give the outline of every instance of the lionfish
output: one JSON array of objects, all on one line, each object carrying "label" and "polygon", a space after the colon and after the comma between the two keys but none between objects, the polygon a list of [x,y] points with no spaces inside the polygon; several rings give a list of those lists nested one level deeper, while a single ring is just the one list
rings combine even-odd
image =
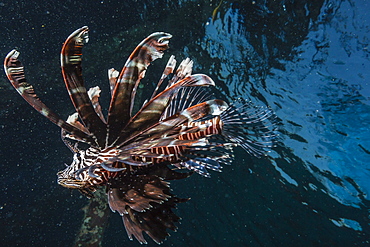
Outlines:
[{"label": "lionfish", "polygon": [[203,74],[192,74],[193,62],[188,58],[182,61],[176,70],[176,59],[171,56],[152,94],[137,112],[133,114],[136,93],[140,82],[150,64],[155,60],[162,57],[169,44],[170,34],[162,32],[153,33],[142,41],[130,55],[121,72],[112,69],[108,70],[111,98],[107,116],[105,116],[99,103],[100,91],[99,87],[94,87],[87,91],[82,76],[82,48],[88,41],[88,27],[84,26],[72,33],[65,42],[61,51],[61,67],[65,84],[76,112],[65,121],[45,105],[36,94],[32,85],[27,82],[22,64],[18,59],[20,53],[14,49],[5,57],[4,66],[7,77],[18,92],[32,107],[61,128],[61,138],[73,153],[73,162],[58,174],[57,183],[65,187],[79,190],[90,199],[98,186],[105,186],[109,205],[113,212],[117,211],[122,217],[125,228],[130,239],[134,237],[141,243],[147,243],[143,231],[158,244],[164,241],[169,234],[167,229],[177,230],[176,224],[180,219],[173,211],[177,204],[189,200],[175,196],[170,190],[168,181],[187,178],[194,172],[206,177],[210,176],[208,170],[221,171],[222,166],[231,163],[233,156],[233,147],[240,146],[251,155],[260,156],[272,146],[274,131],[274,115],[269,108],[256,106],[245,100],[238,100],[229,105],[223,100],[215,99],[209,88],[215,86],[214,80]]}]

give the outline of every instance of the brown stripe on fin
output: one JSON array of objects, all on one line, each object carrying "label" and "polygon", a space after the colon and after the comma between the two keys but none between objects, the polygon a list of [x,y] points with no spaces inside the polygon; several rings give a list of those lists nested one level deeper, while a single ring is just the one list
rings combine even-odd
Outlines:
[{"label": "brown stripe on fin", "polygon": [[106,121],[102,112],[102,110],[101,106],[99,102],[100,93],[101,91],[99,87],[97,85],[96,87],[90,88],[88,91],[88,95],[92,103],[94,109],[97,114],[104,123],[106,123]]},{"label": "brown stripe on fin", "polygon": [[119,75],[119,72],[113,68],[112,68],[108,70],[108,76],[110,87],[110,91],[112,97],[113,93],[113,92],[116,85],[117,79]]},{"label": "brown stripe on fin", "polygon": [[123,128],[128,122],[131,116],[131,113],[137,88],[140,81],[144,76],[148,65],[156,59],[162,57],[164,52],[168,47],[169,39],[173,36],[169,34],[161,32],[157,32],[150,35],[140,43],[132,53],[126,62],[116,82],[109,108],[107,122],[109,127],[108,131],[108,144],[111,144],[119,135]]},{"label": "brown stripe on fin", "polygon": [[175,74],[171,80],[169,81],[168,86],[169,87],[176,83],[177,81],[181,80],[186,77],[191,75],[192,72],[193,62],[190,58],[185,58],[180,64]]},{"label": "brown stripe on fin", "polygon": [[47,118],[52,122],[67,132],[72,134],[78,139],[85,142],[95,146],[93,138],[87,133],[69,124],[63,120],[55,113],[42,102],[36,94],[32,85],[27,82],[24,72],[24,68],[21,62],[18,60],[19,52],[15,50],[10,51],[4,61],[4,69],[7,76],[9,80],[13,86],[22,97],[36,110]]},{"label": "brown stripe on fin", "polygon": [[[146,136],[148,137],[156,134],[161,133],[168,135],[173,135],[175,133],[168,131],[183,124],[186,122],[190,122],[195,121],[209,115],[215,115],[219,112],[224,111],[227,107],[227,103],[221,100],[215,99],[216,100],[211,100],[204,102],[198,104],[190,107],[172,116],[161,121],[142,132],[136,138],[142,138]],[[182,134],[178,132],[179,136]]]},{"label": "brown stripe on fin", "polygon": [[95,137],[100,147],[104,147],[106,139],[106,125],[96,113],[85,88],[82,76],[82,69],[81,65],[82,59],[82,49],[84,45],[88,40],[88,27],[85,26],[75,31],[68,37],[63,46],[61,52],[61,64],[63,77],[72,102],[82,121],[91,134]]},{"label": "brown stripe on fin", "polygon": [[157,93],[159,89],[163,82],[168,76],[169,75],[173,73],[174,69],[176,66],[177,61],[175,60],[175,56],[173,55],[172,54],[168,61],[160,79],[150,99],[152,99]]},{"label": "brown stripe on fin", "polygon": [[66,122],[79,129],[84,132],[89,133],[88,129],[79,121],[78,120],[78,114],[76,111],[75,113],[69,116],[68,117]]},{"label": "brown stripe on fin", "polygon": [[133,136],[150,126],[158,122],[163,112],[168,105],[172,97],[177,93],[179,89],[183,87],[202,86],[213,86],[215,85],[212,79],[206,75],[200,74],[196,74],[187,77],[179,81],[156,96],[142,107],[136,115],[130,119],[130,121],[120,134],[120,136],[115,143],[121,146],[125,143],[129,136]]},{"label": "brown stripe on fin", "polygon": [[133,143],[130,144],[121,148],[120,157],[120,159],[124,157],[126,155],[131,155],[131,153],[135,152],[139,152],[142,150],[148,150],[152,148],[157,148],[171,146],[169,147],[182,146],[186,147],[197,146],[208,145],[208,142],[206,138],[204,138],[193,140],[182,140],[171,138],[173,137],[167,138],[162,138],[158,137],[160,138],[147,139],[141,140],[137,142],[140,146]]}]

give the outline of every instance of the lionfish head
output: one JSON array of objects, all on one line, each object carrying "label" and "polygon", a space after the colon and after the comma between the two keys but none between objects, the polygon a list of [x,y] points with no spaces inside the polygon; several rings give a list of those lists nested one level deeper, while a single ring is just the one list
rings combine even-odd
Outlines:
[{"label": "lionfish head", "polygon": [[80,178],[74,174],[76,173],[72,174],[70,172],[70,167],[69,165],[66,169],[61,171],[57,173],[58,178],[57,179],[57,183],[62,186],[66,188],[73,189],[77,189],[83,194],[89,198],[92,198],[93,196],[92,192],[94,192],[96,188],[91,187],[88,182],[89,181],[78,179]]},{"label": "lionfish head", "polygon": [[[85,188],[89,186],[89,183],[88,178],[89,178],[88,174],[83,174],[87,172],[87,167],[86,162],[84,158],[86,155],[86,151],[82,150],[79,150],[79,152],[75,153],[73,157],[73,162],[63,170],[59,171],[57,174],[57,183],[62,186],[67,188],[76,189],[81,189]],[[93,162],[94,159],[90,159],[90,162]]]},{"label": "lionfish head", "polygon": [[101,150],[94,147],[90,147],[85,150],[81,149],[77,149],[73,157],[73,162],[63,170],[57,173],[58,178],[57,180],[58,184],[64,187],[81,190],[84,189],[91,189],[96,186],[102,184],[106,181],[105,178],[110,176],[114,173],[123,171],[127,168],[120,166],[122,167],[112,167],[112,164],[104,164],[104,162],[107,162],[110,158],[114,158],[117,154],[117,150],[113,149],[108,149],[101,152]]}]

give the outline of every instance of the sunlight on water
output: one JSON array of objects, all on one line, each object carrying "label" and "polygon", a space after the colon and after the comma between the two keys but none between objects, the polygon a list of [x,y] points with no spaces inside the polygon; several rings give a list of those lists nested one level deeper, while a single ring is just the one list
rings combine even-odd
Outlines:
[{"label": "sunlight on water", "polygon": [[[316,21],[311,20],[307,36],[299,46],[293,49],[297,55],[291,60],[279,59],[284,69],[267,66],[273,45],[267,43],[266,36],[261,36],[262,53],[257,53],[249,39],[252,34],[242,24],[240,13],[236,10],[228,9],[223,18],[207,25],[203,47],[214,59],[222,53],[220,69],[218,73],[230,91],[229,96],[243,95],[243,97],[260,96],[254,99],[260,104],[266,103],[274,109],[281,120],[281,138],[283,145],[304,162],[286,159],[288,154],[279,152],[277,148],[271,155],[272,158],[282,157],[293,165],[303,166],[324,186],[328,194],[342,204],[358,208],[362,206],[365,200],[369,200],[370,186],[369,178],[370,174],[369,168],[370,132],[368,128],[370,121],[370,86],[368,82],[370,65],[368,45],[369,41],[369,18],[366,1],[350,2],[345,1],[340,3],[327,3],[322,7],[320,15]],[[286,171],[273,161],[275,168],[287,182],[295,186],[303,180],[296,174]],[[361,231],[361,226],[355,221],[348,219],[333,222],[339,226],[344,226]]]}]

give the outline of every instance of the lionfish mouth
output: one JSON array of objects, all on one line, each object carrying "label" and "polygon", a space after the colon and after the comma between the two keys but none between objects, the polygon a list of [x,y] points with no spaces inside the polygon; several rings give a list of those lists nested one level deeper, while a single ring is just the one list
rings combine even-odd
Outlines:
[{"label": "lionfish mouth", "polygon": [[72,178],[58,178],[57,181],[58,184],[64,187],[72,189],[81,189],[85,187],[86,183],[87,182],[79,180]]}]

